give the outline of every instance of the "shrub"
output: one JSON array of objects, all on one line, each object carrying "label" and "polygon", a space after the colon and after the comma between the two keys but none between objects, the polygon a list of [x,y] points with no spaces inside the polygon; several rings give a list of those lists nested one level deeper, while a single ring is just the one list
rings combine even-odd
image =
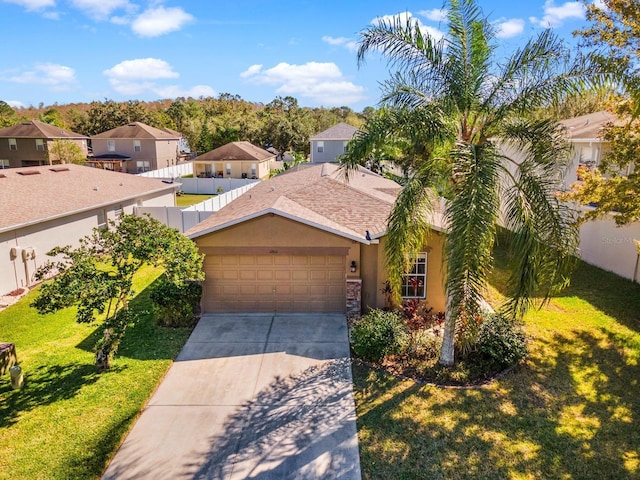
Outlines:
[{"label": "shrub", "polygon": [[354,353],[359,357],[367,361],[378,362],[382,361],[386,356],[399,353],[403,345],[406,341],[407,332],[404,320],[398,312],[379,310],[373,310],[356,322],[351,331],[350,338]]},{"label": "shrub", "polygon": [[526,340],[524,333],[520,326],[513,321],[501,315],[489,315],[481,325],[478,333],[477,346],[478,353],[497,366],[504,368],[514,365],[527,355]]},{"label": "shrub", "polygon": [[438,357],[442,343],[442,337],[439,330],[433,329],[419,329],[421,330],[412,331],[408,334],[402,347],[402,354],[409,359],[424,361],[432,360]]},{"label": "shrub", "polygon": [[199,303],[202,292],[202,285],[198,282],[186,282],[182,284],[177,284],[166,280],[162,280],[154,286],[151,295],[151,299],[155,302],[158,324],[169,327],[187,327],[193,325],[199,308]]}]

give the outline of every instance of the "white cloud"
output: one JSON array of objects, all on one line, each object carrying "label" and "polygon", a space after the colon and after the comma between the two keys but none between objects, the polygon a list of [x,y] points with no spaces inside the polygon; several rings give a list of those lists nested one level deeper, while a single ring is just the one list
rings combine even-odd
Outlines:
[{"label": "white cloud", "polygon": [[499,38],[509,38],[514,37],[521,34],[524,30],[525,22],[523,19],[515,18],[504,20],[505,21],[499,21],[496,25],[497,28],[496,35]]},{"label": "white cloud", "polygon": [[103,72],[109,79],[126,80],[154,79],[169,78],[176,78],[180,75],[173,70],[172,66],[164,60],[153,58],[126,60]]},{"label": "white cloud", "polygon": [[135,7],[130,4],[128,0],[71,0],[71,4],[76,8],[80,10],[89,17],[95,20],[107,20],[114,10],[124,9],[129,12],[132,12]]},{"label": "white cloud", "polygon": [[15,100],[10,100],[6,101],[6,103],[13,108],[25,108],[26,106],[23,102]]},{"label": "white cloud", "polygon": [[217,95],[217,92],[209,86],[205,85],[197,85],[188,89],[173,85],[172,86],[160,87],[156,87],[154,90],[160,97],[165,98],[190,97],[196,98],[201,97],[212,97]]},{"label": "white cloud", "polygon": [[162,6],[148,9],[138,16],[132,23],[132,30],[141,37],[154,37],[179,30],[186,24],[192,21],[195,18],[180,8],[166,8]]},{"label": "white cloud", "polygon": [[530,17],[529,20],[535,25],[546,28],[553,28],[561,26],[566,19],[585,19],[585,7],[581,2],[577,1],[566,2],[559,6],[556,6],[554,0],[546,0],[544,6],[544,15],[540,20],[536,17]]},{"label": "white cloud", "polygon": [[24,7],[28,11],[37,11],[42,10],[46,8],[55,6],[55,0],[2,0],[6,3],[9,3],[18,5]]},{"label": "white cloud", "polygon": [[351,52],[355,52],[358,48],[357,42],[351,39],[344,37],[339,37],[323,36],[322,39],[324,42],[334,46],[342,46]]},{"label": "white cloud", "polygon": [[409,21],[417,22],[418,26],[423,34],[424,35],[428,34],[437,41],[441,40],[446,35],[441,31],[434,27],[424,25],[421,21],[410,12],[408,11],[392,15],[386,15],[374,18],[370,23],[376,25],[383,23],[391,23],[399,21],[401,25],[405,25]]},{"label": "white cloud", "polygon": [[446,9],[433,9],[429,10],[418,11],[418,14],[432,21],[439,22],[446,20],[448,12]]},{"label": "white cloud", "polygon": [[5,79],[14,83],[30,84],[36,84],[49,86],[52,90],[61,91],[69,89],[76,81],[74,69],[67,66],[50,63],[37,63],[31,69],[20,72]]},{"label": "white cloud", "polygon": [[113,89],[122,95],[135,96],[151,93],[162,98],[175,98],[181,96],[188,97],[211,96],[215,95],[215,91],[210,87],[205,85],[199,85],[189,88],[184,88],[180,86],[159,84],[158,81],[176,78],[180,76],[168,62],[155,58],[126,60],[103,72],[108,79]]},{"label": "white cloud", "polygon": [[252,65],[244,72],[240,76],[255,84],[277,86],[276,92],[280,94],[305,97],[310,99],[320,105],[331,106],[352,104],[365,99],[364,87],[356,85],[346,80],[337,65],[332,63],[309,62],[303,65],[293,65],[284,62],[265,70],[262,65]]}]

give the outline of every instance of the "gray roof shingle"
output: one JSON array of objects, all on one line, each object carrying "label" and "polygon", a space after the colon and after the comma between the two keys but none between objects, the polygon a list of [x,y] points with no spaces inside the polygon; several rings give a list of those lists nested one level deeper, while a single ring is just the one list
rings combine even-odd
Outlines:
[{"label": "gray roof shingle", "polygon": [[346,141],[352,139],[358,130],[357,128],[343,122],[342,122],[334,126],[317,134],[311,138],[312,141],[321,140],[341,140]]},{"label": "gray roof shingle", "polygon": [[0,138],[20,138],[75,139],[88,139],[89,137],[60,128],[56,126],[35,120],[24,122],[13,126],[0,129]]},{"label": "gray roof shingle", "polygon": [[180,138],[180,133],[173,133],[167,129],[162,130],[145,124],[140,122],[134,122],[129,124],[121,126],[115,128],[92,136],[91,138],[102,139],[149,139],[172,140],[176,140]]}]

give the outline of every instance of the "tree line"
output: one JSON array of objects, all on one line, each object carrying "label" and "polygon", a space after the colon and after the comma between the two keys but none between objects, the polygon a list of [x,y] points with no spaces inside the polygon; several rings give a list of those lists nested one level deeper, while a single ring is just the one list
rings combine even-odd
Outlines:
[{"label": "tree line", "polygon": [[133,122],[141,122],[157,128],[169,128],[180,132],[188,142],[192,151],[201,154],[232,141],[248,141],[258,146],[274,148],[280,152],[292,151],[309,154],[309,137],[340,122],[345,122],[357,127],[361,126],[376,109],[367,106],[362,112],[356,112],[346,106],[330,108],[321,107],[313,108],[300,106],[296,98],[290,96],[278,97],[266,104],[247,101],[236,95],[224,93],[216,97],[185,98],[181,97],[174,100],[143,101],[133,100],[118,102],[108,99],[86,103],[46,106],[41,104],[37,107],[13,108],[4,101],[0,101],[0,128],[31,120],[39,120],[84,135],[91,136]]}]

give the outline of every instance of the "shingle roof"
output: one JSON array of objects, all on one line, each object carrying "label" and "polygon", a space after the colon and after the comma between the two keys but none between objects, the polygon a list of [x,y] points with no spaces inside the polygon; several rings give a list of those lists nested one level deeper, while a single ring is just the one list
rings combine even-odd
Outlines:
[{"label": "shingle roof", "polygon": [[246,141],[240,141],[238,142],[231,142],[201,155],[193,159],[193,161],[256,161],[261,162],[275,157],[275,154],[254,145]]},{"label": "shingle roof", "polygon": [[602,129],[606,124],[618,122],[618,117],[606,111],[602,111],[563,120],[560,123],[566,128],[568,140],[593,139],[599,138]]},{"label": "shingle roof", "polygon": [[165,183],[158,179],[147,178],[78,165],[65,164],[59,165],[17,168],[0,170],[0,190],[2,194],[0,205],[0,232],[91,209],[104,205],[109,205],[157,192],[168,191],[177,187]]},{"label": "shingle roof", "polygon": [[30,138],[67,139],[88,139],[89,137],[60,128],[56,126],[35,120],[24,122],[13,126],[0,129],[0,137],[5,138]]},{"label": "shingle roof", "polygon": [[337,165],[327,164],[299,166],[259,184],[185,233],[192,239],[268,213],[273,213],[366,243],[367,229],[373,239],[385,233],[387,218],[393,206],[397,194],[401,188],[398,184],[362,168],[350,176],[349,182],[346,183]]},{"label": "shingle roof", "polygon": [[176,140],[180,138],[179,134],[172,133],[163,129],[163,130],[150,126],[140,122],[133,122],[92,136],[91,138],[104,139],[157,139]]},{"label": "shingle roof", "polygon": [[358,130],[357,128],[343,122],[342,122],[326,130],[317,134],[311,138],[312,141],[319,140],[342,140],[344,141],[352,139],[354,135]]}]

